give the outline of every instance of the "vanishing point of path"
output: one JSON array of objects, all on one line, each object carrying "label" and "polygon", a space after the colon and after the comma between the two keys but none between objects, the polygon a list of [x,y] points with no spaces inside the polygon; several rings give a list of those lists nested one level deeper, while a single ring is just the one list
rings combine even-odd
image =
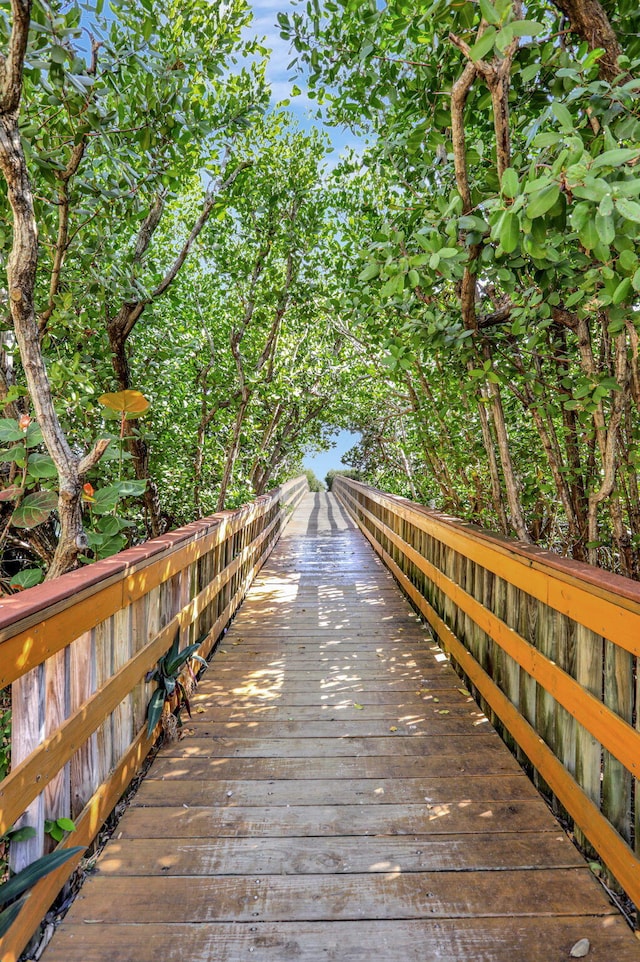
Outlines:
[{"label": "vanishing point of path", "polygon": [[568,959],[571,947],[583,937],[591,941],[588,962],[639,962],[640,947],[530,783],[474,703],[369,546],[331,494],[307,496],[251,591],[201,682],[185,737],[162,750],[44,956],[45,962],[278,962],[286,960],[349,962],[555,962]]}]

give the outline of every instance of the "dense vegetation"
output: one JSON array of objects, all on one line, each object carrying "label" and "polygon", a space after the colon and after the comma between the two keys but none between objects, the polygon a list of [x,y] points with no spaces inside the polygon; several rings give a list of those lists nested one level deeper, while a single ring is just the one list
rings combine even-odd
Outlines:
[{"label": "dense vegetation", "polygon": [[640,207],[640,119],[640,9],[633,1],[557,0],[556,4],[502,0],[369,3],[296,4],[293,13],[279,18],[283,33],[293,41],[312,90],[335,121],[370,134],[373,146],[344,170],[344,191],[351,198],[348,242],[362,253],[358,280],[345,293],[342,314],[367,353],[376,345],[385,366],[353,464],[371,479],[503,530],[637,577],[640,556],[638,323]]},{"label": "dense vegetation", "polygon": [[76,3],[2,2],[0,87],[1,247],[7,275],[0,365],[3,586],[13,591],[220,507],[235,505],[298,471],[305,448],[321,446],[336,426],[362,432],[351,463],[364,479],[522,538],[638,577],[640,560],[638,296],[640,292],[640,120],[640,12],[633,1],[557,0],[556,5],[500,0],[297,3],[279,16],[280,30],[294,47],[300,76],[326,120],[367,136],[368,146],[328,171],[324,136],[299,129],[285,111],[272,108],[264,75],[268,51],[247,32],[252,13],[244,0],[183,5],[152,0]]},{"label": "dense vegetation", "polygon": [[270,109],[264,77],[266,49],[245,37],[251,14],[245,2],[195,4],[186,17],[180,4],[114,2],[104,17],[101,4],[14,2],[0,21],[5,51],[0,102],[0,162],[4,175],[2,238],[8,278],[0,371],[4,585],[16,589],[56,575],[77,563],[109,555],[128,543],[211,511],[240,503],[299,470],[305,446],[325,444],[325,434],[347,417],[345,382],[357,371],[344,337],[329,321],[344,253],[336,241],[334,187],[320,174],[327,145],[318,134],[300,132],[286,114]]}]

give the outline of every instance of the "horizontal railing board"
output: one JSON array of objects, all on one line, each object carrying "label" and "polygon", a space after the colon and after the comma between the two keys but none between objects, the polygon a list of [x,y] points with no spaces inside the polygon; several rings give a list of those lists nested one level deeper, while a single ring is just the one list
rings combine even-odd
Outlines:
[{"label": "horizontal railing board", "polygon": [[[379,503],[443,543],[551,607],[636,655],[640,655],[640,583],[571,559],[562,558],[535,546],[522,544],[481,530],[470,524],[438,514],[404,499],[370,489],[379,499]],[[367,490],[358,482],[352,482],[354,489]]]},{"label": "horizontal railing board", "polygon": [[[66,646],[70,641],[69,633],[74,632],[77,637],[198,560],[220,543],[257,518],[260,505],[269,503],[264,495],[260,501],[232,512],[225,512],[223,517],[213,516],[207,529],[195,529],[195,541],[186,543],[191,525],[181,530],[178,539],[165,536],[122,552],[113,559],[105,559],[15,596],[3,604],[0,619],[0,687],[4,687]],[[156,574],[151,578],[150,567]]]},{"label": "horizontal railing board", "polygon": [[[168,648],[176,629],[181,629],[182,645],[189,643],[188,626],[197,625],[208,611],[208,632],[199,649],[206,657],[234,614],[254,576],[269,555],[293,509],[308,488],[306,478],[298,478],[236,511],[224,512],[115,557],[80,570],[18,596],[14,607],[5,606],[0,618],[4,640],[0,642],[0,666],[13,680],[32,673],[31,669],[87,635],[80,651],[84,665],[93,648],[91,629],[114,621],[106,638],[116,641],[115,622],[119,612],[135,611],[133,618],[122,621],[122,631],[132,632],[130,641],[120,645],[116,673],[108,675],[96,691],[84,685],[83,699],[67,717],[55,723],[48,739],[17,765],[0,786],[3,823],[9,825],[31,799],[39,797],[47,783],[59,778],[59,771],[68,771],[70,758],[77,774],[78,751],[118,713],[118,707],[138,686],[145,672]],[[144,759],[159,730],[149,739],[143,725],[114,767],[107,765],[107,778],[99,785],[76,820],[76,830],[61,846],[89,844]],[[38,883],[0,946],[3,962],[17,959],[48,906],[78,863],[78,857]],[[146,632],[144,619],[154,616],[153,638],[138,647],[133,632]],[[135,605],[152,592],[161,611]],[[136,727],[143,704],[124,713]],[[16,613],[16,623],[8,624],[9,611]],[[81,607],[82,617],[73,617]],[[124,651],[131,655],[121,662]],[[254,536],[245,544],[249,531]],[[111,741],[103,743],[111,751]]]},{"label": "horizontal railing board", "polygon": [[[456,552],[479,571],[489,571],[512,588],[575,621],[580,632],[587,628],[582,648],[594,637],[602,645],[601,635],[612,640],[611,650],[636,652],[639,638],[619,637],[621,619],[631,626],[637,623],[640,585],[614,575],[603,578],[604,588],[594,582],[602,572],[592,567],[558,558],[549,563],[549,553],[488,535],[454,520],[446,519],[396,496],[387,495],[352,480],[336,479],[336,493],[398,582],[435,631],[442,644],[535,769],[631,899],[640,903],[640,861],[599,805],[599,776],[593,799],[536,731],[535,723],[548,721],[543,700],[527,720],[453,629],[456,623],[466,633],[474,623],[492,641],[537,683],[538,698],[549,694],[582,724],[580,744],[593,745],[597,753],[586,761],[585,784],[589,786],[601,770],[600,743],[623,759],[629,775],[638,769],[638,731],[601,701],[602,682],[597,680],[593,671],[606,672],[604,660],[600,657],[594,668],[577,666],[575,679],[482,603],[487,600],[477,576],[473,596],[453,579],[468,576],[446,549]],[[412,577],[419,571],[434,595],[431,603],[403,569],[405,562]],[[593,608],[573,617],[577,598],[590,596]],[[600,630],[613,607],[623,614],[610,627]],[[485,658],[485,642],[471,634],[472,648]],[[422,533],[418,539],[420,552],[404,539],[413,536],[407,525]],[[555,585],[555,593],[540,588],[543,577]],[[438,567],[422,554],[434,550]],[[523,582],[524,558],[529,562],[529,576]],[[606,785],[608,756],[605,750],[603,771]],[[490,550],[477,552],[477,545],[490,543]],[[552,650],[546,637],[541,648],[549,654]],[[509,596],[502,594],[497,604],[506,604]],[[623,667],[628,670],[632,663],[628,655]],[[559,605],[557,594],[564,591],[563,603]],[[588,677],[588,689],[578,682]],[[553,686],[561,678],[563,691]],[[616,677],[616,685],[628,683]],[[610,700],[612,681],[607,681]],[[396,519],[399,530],[390,527]],[[439,551],[432,545],[445,546]]]}]

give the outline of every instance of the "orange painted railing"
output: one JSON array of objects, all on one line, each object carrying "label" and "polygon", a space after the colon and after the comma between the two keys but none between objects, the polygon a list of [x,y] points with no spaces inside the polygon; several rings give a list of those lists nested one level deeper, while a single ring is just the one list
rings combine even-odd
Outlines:
[{"label": "orange painted railing", "polygon": [[533,769],[536,782],[551,799],[558,812],[569,816],[582,843],[592,847],[607,870],[637,906],[640,902],[640,583],[496,535],[338,475],[332,488],[416,607],[431,625],[439,642],[464,675],[498,729],[522,761]]},{"label": "orange painted railing", "polygon": [[[12,683],[12,770],[0,784],[0,835],[17,823],[31,825],[38,832],[33,839],[12,844],[12,867],[19,869],[43,854],[45,818],[73,817],[77,828],[60,847],[88,846],[143,763],[156,737],[147,735],[145,717],[152,686],[145,683],[144,676],[168,649],[179,629],[182,648],[201,638],[200,655],[207,657],[237,609],[256,574],[272,550],[293,509],[309,487],[304,476],[287,483],[238,510],[222,512],[5,600],[0,605],[0,689]],[[0,946],[2,962],[16,960],[63,885],[80,860],[81,854],[37,883]]]}]

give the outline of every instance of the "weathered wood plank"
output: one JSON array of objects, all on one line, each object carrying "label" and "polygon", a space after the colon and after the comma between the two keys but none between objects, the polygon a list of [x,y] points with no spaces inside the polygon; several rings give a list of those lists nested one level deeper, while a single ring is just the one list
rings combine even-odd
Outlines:
[{"label": "weathered wood plank", "polygon": [[154,764],[153,771],[156,777],[179,778],[185,776],[189,779],[224,777],[234,779],[290,779],[369,778],[392,779],[404,777],[444,777],[458,774],[470,776],[485,774],[493,775],[506,774],[522,771],[510,754],[504,752],[480,753],[470,748],[453,756],[372,756],[293,758],[227,757],[223,758],[171,756],[163,752]]},{"label": "weathered wood plank", "polygon": [[135,923],[144,918],[145,924],[224,921],[342,921],[364,919],[391,919],[535,916],[541,918],[574,914],[574,903],[579,900],[584,914],[611,915],[616,912],[597,885],[586,867],[567,869],[537,869],[535,895],[531,890],[532,875],[507,869],[499,872],[476,872],[465,874],[463,886],[459,872],[413,873],[407,876],[400,872],[359,875],[337,874],[295,877],[272,875],[256,879],[252,877],[200,877],[196,886],[191,879],[147,877],[143,887],[136,878],[99,876],[92,880],[90,906],[81,894],[69,910],[69,922],[98,919],[105,923]]},{"label": "weathered wood plank", "polygon": [[[426,736],[461,735],[471,737],[493,731],[485,715],[477,709],[474,713],[468,712],[462,716],[451,715],[449,708],[435,706],[430,712],[407,722],[390,725],[386,719],[368,719],[366,704],[357,702],[360,708],[353,706],[348,719],[335,719],[327,721],[296,721],[286,718],[273,722],[264,721],[259,724],[245,721],[214,722],[202,719],[201,715],[195,714],[188,724],[189,729],[197,739],[209,737],[217,739],[236,736],[256,738],[262,741],[272,738],[298,738],[302,739],[383,737],[391,734],[395,738]],[[388,753],[393,753],[393,747]]]},{"label": "weathered wood plank", "polygon": [[139,962],[157,962],[158,958],[196,962],[246,962],[248,957],[265,962],[319,962],[370,962],[374,945],[377,954],[387,962],[460,962],[466,960],[490,962],[547,962],[551,959],[568,959],[571,947],[583,937],[587,923],[591,945],[589,957],[594,962],[638,962],[637,944],[622,920],[608,916],[592,919],[576,915],[563,918],[501,918],[382,921],[363,920],[332,923],[330,931],[323,922],[266,922],[135,925],[115,924],[108,925],[108,940],[96,938],[96,925],[64,921],[46,956],[47,962],[111,962],[115,959]]},{"label": "weathered wood plank", "polygon": [[486,804],[477,802],[442,804],[425,803],[421,805],[373,805],[369,804],[312,806],[270,807],[265,797],[263,805],[210,808],[163,807],[161,815],[155,808],[131,808],[119,823],[119,834],[123,838],[148,837],[230,837],[238,836],[271,837],[281,835],[349,836],[354,835],[420,835],[461,833],[551,831],[556,823],[546,808],[537,800],[496,801]]},{"label": "weathered wood plank", "polygon": [[[536,791],[527,777],[523,773],[515,776],[440,777],[436,779],[412,778],[380,779],[327,779],[318,784],[314,779],[286,780],[270,780],[266,786],[262,781],[224,779],[220,780],[188,779],[182,776],[179,782],[172,782],[169,792],[172,804],[192,807],[201,806],[250,806],[261,798],[271,806],[369,804],[430,804],[451,805],[479,802],[487,806],[498,800],[537,799]],[[132,806],[166,806],[168,790],[166,779],[149,777],[145,779],[132,802]]]},{"label": "weathered wood plank", "polygon": [[[390,756],[404,756],[434,754],[456,757],[460,750],[469,749],[469,734],[460,735],[416,735],[409,738],[396,738],[390,733],[388,737],[296,738],[256,738],[230,736],[204,737],[188,736],[181,745],[167,746],[166,753],[170,755],[185,752],[192,757],[271,757],[282,758],[293,757]],[[501,753],[504,746],[496,734],[473,733],[472,737],[477,744],[477,751],[490,754],[492,752]]]},{"label": "weathered wood plank", "polygon": [[134,876],[269,875],[315,875],[325,873],[371,873],[443,871],[468,871],[514,869],[565,868],[583,866],[585,862],[565,835],[554,831],[517,835],[496,833],[481,835],[441,835],[406,837],[348,837],[336,839],[331,837],[183,839],[129,839],[110,842],[98,864],[97,873],[108,877],[126,875]]}]

